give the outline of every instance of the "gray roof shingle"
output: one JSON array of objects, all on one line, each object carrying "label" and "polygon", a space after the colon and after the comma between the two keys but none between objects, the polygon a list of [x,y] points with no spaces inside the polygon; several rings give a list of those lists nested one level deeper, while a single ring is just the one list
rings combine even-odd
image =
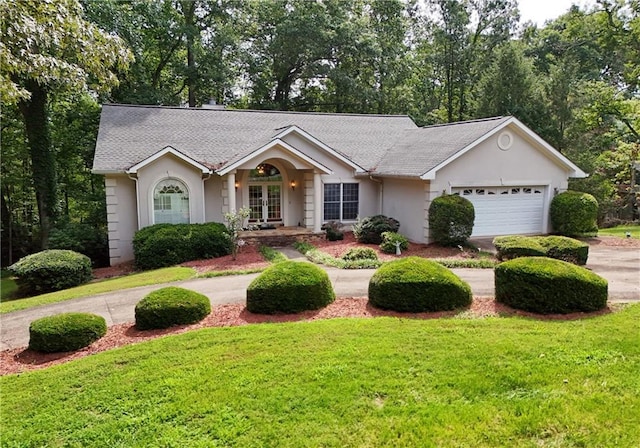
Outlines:
[{"label": "gray roof shingle", "polygon": [[168,146],[211,168],[218,169],[243,157],[270,142],[284,129],[295,125],[363,168],[381,175],[420,176],[438,164],[502,123],[510,117],[481,120],[420,128],[407,116],[336,114],[184,108],[169,107],[118,105],[106,104],[102,110],[93,168],[97,172],[122,172]]}]

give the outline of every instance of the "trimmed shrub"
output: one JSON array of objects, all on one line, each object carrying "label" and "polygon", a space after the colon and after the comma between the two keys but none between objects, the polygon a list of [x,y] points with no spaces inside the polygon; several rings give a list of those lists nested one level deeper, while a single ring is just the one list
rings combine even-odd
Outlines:
[{"label": "trimmed shrub", "polygon": [[231,253],[231,240],[224,225],[220,223],[207,223],[205,224],[159,224],[147,227],[136,232],[133,241],[135,264],[138,269],[152,269],[169,266],[192,260],[220,257]]},{"label": "trimmed shrub", "polygon": [[24,257],[7,269],[17,277],[16,282],[21,291],[27,294],[36,294],[60,290],[83,284],[91,280],[92,276],[91,260],[86,256],[70,250],[47,250]]},{"label": "trimmed shrub", "polygon": [[375,216],[366,217],[353,225],[353,232],[357,242],[380,245],[382,241],[382,233],[387,232],[397,232],[401,224],[396,219],[382,215],[373,215]]},{"label": "trimmed shrub", "polygon": [[314,310],[322,308],[331,303],[335,300],[335,295],[327,273],[319,267],[307,262],[286,261],[272,266],[267,269],[250,284],[247,290],[247,310],[253,313],[265,314],[288,313],[296,313],[308,310]]},{"label": "trimmed shrub", "polygon": [[395,232],[384,232],[382,235],[382,243],[380,244],[380,248],[384,253],[391,254],[396,254],[396,243],[399,243],[400,250],[403,251],[408,249],[409,245],[408,239],[405,236]]},{"label": "trimmed shrub", "polygon": [[495,269],[495,291],[497,301],[518,309],[545,314],[555,313],[590,312],[602,309],[606,306],[608,293],[608,284],[606,280],[594,273],[584,268],[559,260],[540,257],[524,257],[501,263]]},{"label": "trimmed shrub", "polygon": [[172,326],[195,323],[205,318],[211,311],[210,301],[206,296],[187,289],[176,287],[165,287],[152,292],[139,301],[135,308],[135,315],[136,327],[141,330],[167,328]]},{"label": "trimmed shrub", "polygon": [[371,248],[351,248],[347,253],[342,256],[342,259],[347,261],[364,260],[378,260],[377,254],[375,250]]},{"label": "trimmed shrub", "polygon": [[433,261],[417,257],[408,257],[389,262],[378,268],[370,280],[368,291],[369,303],[378,308],[404,312],[419,312],[450,310],[471,305],[472,296],[470,287],[450,270]]},{"label": "trimmed shrub", "polygon": [[336,241],[344,239],[344,234],[342,230],[344,226],[340,221],[329,221],[320,228],[326,231],[326,239],[330,241]]},{"label": "trimmed shrub", "polygon": [[493,244],[496,248],[497,252],[496,256],[499,260],[504,261],[520,257],[535,256],[546,256],[547,250],[538,240],[530,237],[514,235],[512,236],[502,236],[494,238]]},{"label": "trimmed shrub", "polygon": [[29,329],[30,336],[29,345],[30,349],[47,353],[73,351],[87,346],[104,336],[107,331],[106,321],[103,317],[87,313],[65,313],[46,317],[31,322]]},{"label": "trimmed shrub", "polygon": [[552,201],[550,207],[550,215],[552,226],[555,232],[561,235],[570,236],[590,235],[597,234],[598,229],[597,225],[598,207],[598,202],[591,194],[574,191],[566,191],[555,196]]},{"label": "trimmed shrub", "polygon": [[583,242],[571,238],[560,236],[547,236],[545,237],[533,237],[533,239],[546,249],[546,256],[552,258],[568,262],[579,265],[584,265],[587,263],[589,251],[589,245]]},{"label": "trimmed shrub", "polygon": [[429,208],[429,224],[432,238],[439,244],[446,246],[464,245],[472,233],[475,217],[475,213],[473,205],[470,201],[463,197],[458,195],[444,195],[434,199]]}]

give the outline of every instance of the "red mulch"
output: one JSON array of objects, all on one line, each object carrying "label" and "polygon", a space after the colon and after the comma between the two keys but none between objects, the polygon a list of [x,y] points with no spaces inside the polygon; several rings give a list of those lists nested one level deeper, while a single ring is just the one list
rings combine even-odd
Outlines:
[{"label": "red mulch", "polygon": [[621,247],[640,248],[640,239],[630,238],[623,238],[612,236],[601,236],[597,237],[580,239],[591,246]]},{"label": "red mulch", "polygon": [[[361,298],[340,298],[322,310],[304,312],[297,314],[261,315],[248,312],[243,304],[233,304],[216,306],[211,314],[199,323],[173,327],[169,329],[140,331],[136,329],[133,323],[120,324],[110,327],[106,335],[88,347],[74,352],[46,354],[23,348],[8,350],[0,352],[0,376],[44,368],[76,359],[107,350],[168,335],[178,334],[200,328],[213,327],[241,326],[251,324],[302,321],[309,321],[339,317],[366,318],[385,316],[404,318],[427,319],[443,318],[455,316],[459,311],[424,313],[401,313],[376,309],[370,306],[367,299]],[[608,309],[593,313],[576,313],[564,315],[543,315],[515,310],[498,303],[491,298],[476,297],[468,310],[463,311],[464,314],[469,313],[469,317],[483,317],[509,315],[524,316],[539,319],[570,320],[596,316],[612,312]]]}]

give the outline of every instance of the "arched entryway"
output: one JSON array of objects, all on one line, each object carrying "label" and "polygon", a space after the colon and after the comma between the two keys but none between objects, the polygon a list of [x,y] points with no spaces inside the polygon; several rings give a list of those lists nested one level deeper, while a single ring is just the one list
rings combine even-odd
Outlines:
[{"label": "arched entryway", "polygon": [[284,183],[283,174],[278,167],[269,163],[260,163],[254,169],[250,170],[247,176],[248,198],[248,206],[250,210],[249,223],[260,223],[281,224],[283,221],[283,206],[284,200],[283,195]]}]

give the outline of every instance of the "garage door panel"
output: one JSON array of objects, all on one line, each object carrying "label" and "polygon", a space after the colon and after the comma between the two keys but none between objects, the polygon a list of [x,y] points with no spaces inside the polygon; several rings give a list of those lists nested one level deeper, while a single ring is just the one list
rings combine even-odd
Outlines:
[{"label": "garage door panel", "polygon": [[[543,229],[544,197],[544,187],[523,187],[495,188],[470,187],[454,189],[453,192],[461,195],[473,203],[476,217],[472,236],[486,236],[527,233],[542,233]],[[487,194],[490,190],[493,194]]]}]

